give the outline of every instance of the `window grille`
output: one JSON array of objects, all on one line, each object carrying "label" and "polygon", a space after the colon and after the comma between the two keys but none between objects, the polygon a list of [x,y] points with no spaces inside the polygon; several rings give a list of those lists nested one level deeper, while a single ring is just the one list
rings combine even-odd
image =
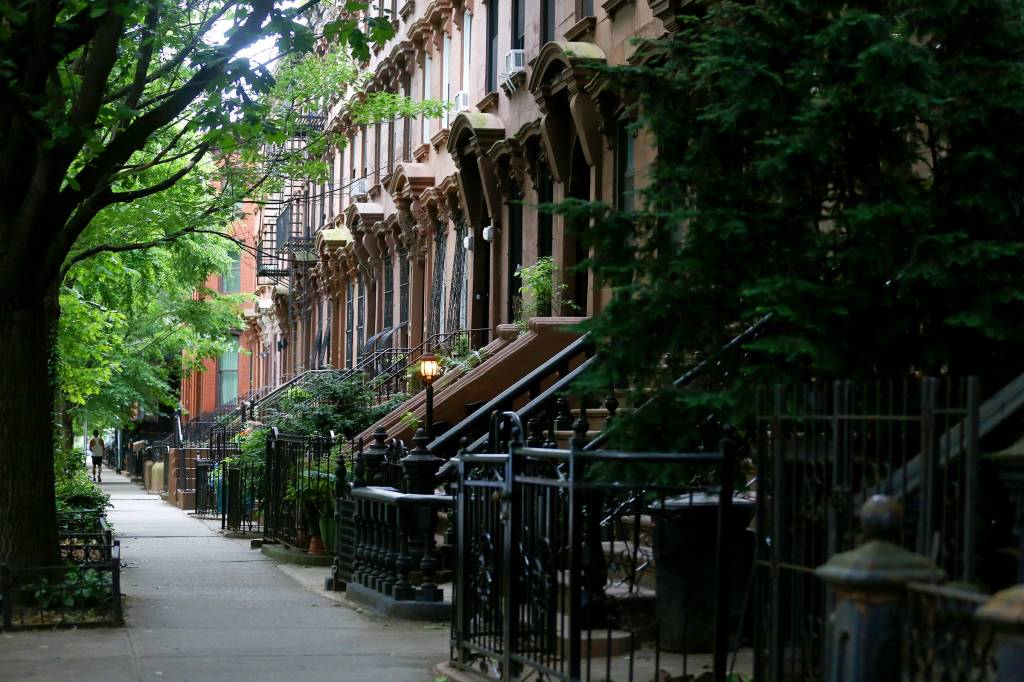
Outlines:
[{"label": "window grille", "polygon": [[449,305],[448,304],[446,329],[450,332],[467,328],[465,317],[466,307],[464,298],[466,282],[466,251],[463,239],[466,233],[466,227],[464,221],[459,221],[456,227],[455,249],[453,261],[453,266],[450,282]]},{"label": "window grille", "polygon": [[358,282],[358,310],[359,318],[357,328],[357,355],[361,359],[364,351],[363,347],[366,339],[365,334],[366,310],[365,281],[361,275]]},{"label": "window grille", "polygon": [[435,253],[432,276],[431,315],[430,316],[429,335],[432,336],[443,332],[442,307],[444,299],[444,265],[446,254],[446,232],[444,223],[439,222],[435,231]]},{"label": "window grille", "polygon": [[384,296],[383,325],[382,330],[388,330],[392,327],[393,323],[394,293],[394,256],[390,254],[385,262],[384,273]]},{"label": "window grille", "polygon": [[347,294],[346,299],[347,303],[346,318],[346,349],[345,362],[348,367],[355,367],[354,349],[355,319],[354,287],[353,282],[350,278],[347,284]]},{"label": "window grille", "polygon": [[323,308],[324,312],[323,317],[324,322],[323,327],[322,344],[321,367],[329,365],[331,361],[330,354],[333,317],[333,304],[332,300],[328,298],[323,300]]},{"label": "window grille", "polygon": [[400,293],[399,316],[399,322],[400,326],[408,325],[409,319],[409,292],[410,270],[411,263],[407,249],[402,248],[399,253],[400,265],[400,278],[399,289]]}]

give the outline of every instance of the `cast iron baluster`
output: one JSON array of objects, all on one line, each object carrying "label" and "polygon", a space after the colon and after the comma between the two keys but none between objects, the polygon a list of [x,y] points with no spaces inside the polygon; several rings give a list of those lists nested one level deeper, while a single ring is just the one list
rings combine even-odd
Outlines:
[{"label": "cast iron baluster", "polygon": [[364,541],[365,533],[363,528],[364,522],[362,514],[362,500],[356,499],[353,502],[353,558],[352,581],[355,583],[362,583],[362,578],[364,570]]},{"label": "cast iron baluster", "polygon": [[382,517],[383,505],[378,502],[371,502],[374,533],[374,552],[373,559],[374,567],[371,587],[377,591],[381,591],[381,587],[383,582],[386,577],[385,566],[385,559],[386,553],[385,542],[386,530],[384,526],[384,521]]},{"label": "cast iron baluster", "polygon": [[556,401],[555,429],[560,430],[568,430],[573,428],[573,423],[572,416],[568,401],[565,396],[559,396]]},{"label": "cast iron baluster", "polygon": [[555,436],[558,405],[556,400],[551,400],[547,405],[545,413],[545,419],[547,426],[548,436],[542,447],[549,449],[557,449],[557,444]]},{"label": "cast iron baluster", "polygon": [[424,601],[441,601],[441,592],[434,582],[437,566],[437,562],[434,553],[436,522],[436,513],[432,507],[427,507],[424,527],[423,538],[424,552],[420,564],[422,579],[420,592]]},{"label": "cast iron baluster", "polygon": [[618,410],[619,404],[614,392],[614,386],[612,390],[606,398],[604,403],[607,413],[605,428],[608,428],[611,424]]},{"label": "cast iron baluster", "polygon": [[408,534],[404,527],[407,522],[405,511],[400,506],[397,511],[397,521],[396,528],[399,539],[399,552],[395,564],[396,580],[393,591],[393,595],[396,600],[410,600],[415,598],[415,591],[408,578],[412,565],[412,557],[410,556]]},{"label": "cast iron baluster", "polygon": [[528,437],[526,442],[527,446],[537,448],[544,446],[544,425],[539,415],[532,417],[528,422]]},{"label": "cast iron baluster", "polygon": [[382,585],[382,592],[390,597],[397,582],[398,537],[399,533],[397,514],[397,506],[381,504],[382,510],[385,516],[386,554],[385,559],[385,575]]}]

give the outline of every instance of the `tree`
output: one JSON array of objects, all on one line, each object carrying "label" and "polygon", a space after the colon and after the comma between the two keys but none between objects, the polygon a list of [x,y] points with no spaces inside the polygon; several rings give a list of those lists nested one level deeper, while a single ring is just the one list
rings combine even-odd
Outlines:
[{"label": "tree", "polygon": [[[84,231],[104,209],[141,200],[169,188],[201,164],[213,147],[228,148],[261,134],[280,135],[259,96],[274,87],[270,68],[237,57],[239,50],[268,35],[276,38],[280,55],[308,52],[316,36],[297,19],[317,1],[289,9],[270,0],[198,0],[179,4],[165,0],[51,0],[29,1],[0,2],[0,179],[6,199],[0,207],[0,232],[6,246],[0,254],[0,283],[6,293],[0,302],[0,344],[7,358],[0,371],[0,561],[16,565],[43,565],[57,562],[52,460],[52,422],[56,363],[54,355],[61,280],[73,262],[98,253],[144,247],[127,235],[114,235],[121,246],[111,249],[98,245],[71,255]],[[363,3],[344,4],[338,19],[325,24],[323,37],[365,56],[369,42],[389,30],[387,18],[358,19]],[[149,245],[173,241],[183,234],[169,233]]]},{"label": "tree", "polygon": [[[592,266],[614,293],[612,303],[590,322],[605,363],[591,385],[661,386],[662,401],[634,424],[636,437],[656,447],[693,446],[692,429],[677,418],[680,413],[742,416],[753,386],[776,381],[900,376],[910,373],[982,374],[991,388],[1022,367],[1024,303],[1022,201],[1024,190],[1024,71],[1019,62],[1024,4],[1016,0],[846,2],[711,2],[703,15],[684,19],[681,32],[640,46],[635,64],[612,70],[614,84],[635,119],[634,129],[652,137],[659,154],[642,193],[644,208],[631,213],[571,202],[558,210],[591,216]],[[773,316],[762,335],[707,375],[703,390],[679,391],[664,384],[768,312]]]}]

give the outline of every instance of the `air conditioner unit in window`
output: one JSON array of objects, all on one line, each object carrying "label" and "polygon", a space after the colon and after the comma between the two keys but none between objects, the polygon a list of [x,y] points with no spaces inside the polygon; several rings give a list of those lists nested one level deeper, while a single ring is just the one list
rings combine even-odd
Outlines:
[{"label": "air conditioner unit in window", "polygon": [[368,187],[367,178],[363,177],[364,178],[359,178],[353,181],[350,187],[350,195],[353,200],[364,197],[368,194]]},{"label": "air conditioner unit in window", "polygon": [[504,74],[508,76],[525,70],[525,50],[521,49],[512,49],[505,53],[505,65]]},{"label": "air conditioner unit in window", "polygon": [[471,105],[470,106],[469,92],[466,90],[462,90],[457,92],[455,96],[454,106],[455,112],[460,112],[469,110]]}]

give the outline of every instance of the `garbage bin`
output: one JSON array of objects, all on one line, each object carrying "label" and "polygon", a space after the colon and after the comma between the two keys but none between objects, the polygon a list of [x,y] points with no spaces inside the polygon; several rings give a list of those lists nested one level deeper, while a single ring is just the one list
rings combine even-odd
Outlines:
[{"label": "garbage bin", "polygon": [[[698,653],[712,651],[714,642],[718,509],[719,495],[700,492],[671,498],[651,504],[651,512],[654,523],[653,546],[657,591],[656,610],[659,626],[659,644],[662,649],[674,652]],[[754,533],[747,529],[754,514],[755,501],[744,498],[734,498],[729,527],[724,530],[725,541],[732,543],[733,559],[727,568],[731,580],[730,635],[737,633],[742,625],[742,610],[753,558]]]}]

